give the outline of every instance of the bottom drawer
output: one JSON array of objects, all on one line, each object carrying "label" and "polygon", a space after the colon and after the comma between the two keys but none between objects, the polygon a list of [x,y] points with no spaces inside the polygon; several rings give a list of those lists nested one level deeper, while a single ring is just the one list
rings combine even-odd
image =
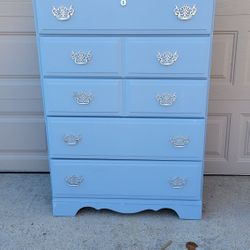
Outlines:
[{"label": "bottom drawer", "polygon": [[80,197],[103,198],[122,198],[157,199],[172,199],[197,200],[201,200],[201,188],[203,169],[201,162],[191,162],[135,161],[118,161],[62,160],[51,160],[51,169],[53,197]]}]

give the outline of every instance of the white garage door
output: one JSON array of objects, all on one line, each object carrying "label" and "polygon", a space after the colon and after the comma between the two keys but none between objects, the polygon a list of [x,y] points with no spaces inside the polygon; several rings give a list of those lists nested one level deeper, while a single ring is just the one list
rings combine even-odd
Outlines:
[{"label": "white garage door", "polygon": [[[48,171],[45,131],[43,121],[42,105],[39,81],[37,57],[35,43],[34,25],[31,0],[0,0],[0,133],[0,171]],[[208,129],[207,140],[206,172],[216,174],[250,174],[250,0],[217,0],[217,12],[215,28],[213,65],[212,74],[212,84],[210,96]]]},{"label": "white garage door", "polygon": [[210,95],[209,110],[209,116],[206,151],[207,151],[206,170],[207,173],[223,174],[250,174],[250,0],[217,0],[217,12],[215,26],[214,46],[212,76],[212,83]]},{"label": "white garage door", "polygon": [[48,171],[46,155],[46,146],[41,97],[39,84],[38,67],[35,43],[34,24],[32,10],[31,0],[0,0],[0,171]]}]

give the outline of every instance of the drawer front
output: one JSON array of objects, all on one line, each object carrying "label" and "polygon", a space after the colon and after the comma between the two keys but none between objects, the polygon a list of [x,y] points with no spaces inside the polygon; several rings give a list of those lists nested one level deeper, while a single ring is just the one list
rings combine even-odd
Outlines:
[{"label": "drawer front", "polygon": [[210,43],[210,37],[181,37],[183,38],[176,37],[146,38],[138,37],[136,38],[128,38],[126,41],[126,76],[139,77],[145,76],[150,77],[176,77],[181,78],[186,77],[198,77],[207,78],[209,73]]},{"label": "drawer front", "polygon": [[48,118],[48,139],[51,158],[74,158],[97,159],[131,159],[182,160],[201,160],[203,156],[204,144],[204,119],[150,119],[128,118],[51,118]]},{"label": "drawer front", "polygon": [[121,42],[120,38],[104,38],[76,37],[40,37],[41,57],[41,62],[44,76],[117,76],[121,74]]},{"label": "drawer front", "polygon": [[202,162],[153,162],[142,161],[138,162],[132,161],[96,161],[64,160],[51,160],[51,173],[53,182],[53,197],[81,197],[124,198],[142,198],[167,199],[200,200],[201,194]]},{"label": "drawer front", "polygon": [[60,79],[52,80],[44,79],[45,101],[46,111],[47,115],[64,115],[71,116],[82,115],[86,116],[105,115],[116,115],[121,112],[122,90],[122,86],[121,81],[117,80],[104,80],[80,79]]},{"label": "drawer front", "polygon": [[186,117],[205,117],[207,101],[207,80],[127,80],[127,111],[130,116],[141,116]]},{"label": "drawer front", "polygon": [[34,0],[36,7],[39,31],[41,33],[79,33],[86,34],[97,33],[101,34],[105,33],[120,34],[142,33],[159,34],[210,34],[212,26],[214,4],[213,0],[206,1],[202,0],[159,0],[155,1],[135,0],[119,0],[115,1],[111,0],[102,1],[98,0],[72,0],[68,1],[54,0]]}]

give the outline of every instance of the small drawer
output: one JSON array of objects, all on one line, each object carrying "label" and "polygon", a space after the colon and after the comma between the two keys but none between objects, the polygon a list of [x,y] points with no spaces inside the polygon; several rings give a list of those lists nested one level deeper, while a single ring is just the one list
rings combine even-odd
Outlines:
[{"label": "small drawer", "polygon": [[91,161],[69,160],[52,160],[51,163],[52,188],[54,197],[78,197],[101,198],[114,198],[169,199],[197,200],[201,199],[202,162],[169,162],[125,161]]},{"label": "small drawer", "polygon": [[56,0],[34,0],[37,13],[37,17],[39,32],[45,34],[57,33],[64,34],[117,34],[173,34],[210,34],[212,26],[214,4],[213,0],[206,1],[202,0],[159,0],[155,1],[135,0],[110,0],[106,1],[94,0],[70,0],[66,1]]},{"label": "small drawer", "polygon": [[44,82],[45,100],[46,114],[49,115],[75,116],[80,115],[88,116],[103,115],[116,115],[121,112],[122,90],[122,86],[121,81],[117,80],[112,80],[72,79],[45,79]]},{"label": "small drawer", "polygon": [[127,80],[127,113],[131,116],[145,116],[178,117],[206,117],[207,94],[208,84],[206,80],[157,80]]},{"label": "small drawer", "polygon": [[132,77],[156,77],[163,78],[167,77],[190,78],[206,78],[209,76],[210,42],[210,37],[167,37],[147,38],[137,37],[135,38],[130,38],[126,39],[126,60],[125,58],[126,75]]},{"label": "small drawer", "polygon": [[48,125],[48,140],[50,152],[50,157],[55,158],[72,158],[95,159],[135,159],[166,160],[202,160],[204,148],[204,137],[205,121],[202,119],[163,119],[129,118],[58,118],[50,117],[47,119]]},{"label": "small drawer", "polygon": [[117,76],[121,74],[121,38],[99,38],[97,39],[89,37],[41,37],[40,42],[42,67],[44,76],[104,76]]}]

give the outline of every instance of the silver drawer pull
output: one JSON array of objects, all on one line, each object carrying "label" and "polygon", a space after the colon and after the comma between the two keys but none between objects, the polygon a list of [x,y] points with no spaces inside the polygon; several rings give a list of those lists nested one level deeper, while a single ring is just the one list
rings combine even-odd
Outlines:
[{"label": "silver drawer pull", "polygon": [[92,102],[94,98],[92,94],[84,92],[85,91],[80,91],[82,92],[75,92],[73,96],[73,98],[78,105],[88,105]]},{"label": "silver drawer pull", "polygon": [[195,16],[197,12],[197,8],[196,5],[192,6],[192,7],[188,5],[185,5],[181,7],[176,6],[176,8],[174,10],[175,15],[181,20],[184,21],[190,20],[193,16]]},{"label": "silver drawer pull", "polygon": [[52,13],[57,20],[61,21],[65,21],[69,20],[74,13],[74,10],[72,6],[71,6],[68,8],[64,6],[61,6],[57,8],[55,7],[52,8]]},{"label": "silver drawer pull", "polygon": [[72,51],[71,57],[75,64],[80,65],[86,65],[91,62],[91,61],[93,57],[92,53],[91,51],[87,52],[86,53],[81,51],[77,52]]},{"label": "silver drawer pull", "polygon": [[81,176],[78,177],[74,175],[73,176],[69,176],[65,178],[65,182],[66,182],[68,186],[73,187],[79,187],[82,183],[84,180],[85,179]]},{"label": "silver drawer pull", "polygon": [[187,146],[190,142],[190,139],[187,137],[172,137],[174,138],[170,138],[170,142],[174,147],[179,148],[183,148]]},{"label": "silver drawer pull", "polygon": [[164,66],[170,66],[174,64],[175,64],[179,57],[178,53],[176,52],[172,53],[172,52],[167,51],[162,53],[160,52],[157,53],[157,58],[160,64]]},{"label": "silver drawer pull", "polygon": [[65,135],[64,137],[64,141],[67,145],[71,146],[75,146],[80,143],[81,139],[81,136],[79,135]]},{"label": "silver drawer pull", "polygon": [[165,94],[158,95],[156,96],[156,100],[158,101],[161,106],[171,106],[176,102],[177,98],[176,94],[174,92],[173,94],[167,93],[163,93]]},{"label": "silver drawer pull", "polygon": [[175,177],[177,178],[170,179],[169,182],[170,186],[174,189],[181,189],[185,187],[187,183],[187,180],[180,177]]}]

